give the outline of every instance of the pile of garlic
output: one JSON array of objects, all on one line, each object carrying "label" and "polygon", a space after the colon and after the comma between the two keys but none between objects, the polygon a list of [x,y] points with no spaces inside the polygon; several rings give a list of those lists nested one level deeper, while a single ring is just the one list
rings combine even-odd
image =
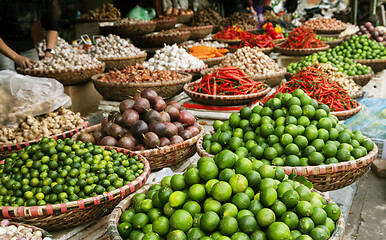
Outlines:
[{"label": "pile of garlic", "polygon": [[189,47],[187,48],[194,46],[205,46],[219,48],[227,48],[228,46],[228,44],[227,43],[223,43],[216,41],[205,41],[201,40],[200,42],[193,41],[191,40],[181,44],[185,47]]},{"label": "pile of garlic", "polygon": [[44,237],[43,239],[42,232],[40,231],[35,231],[31,228],[20,225],[20,226],[13,225],[12,226],[8,220],[3,220],[1,221],[0,232],[0,239],[3,240],[49,240],[52,238]]},{"label": "pile of garlic", "polygon": [[226,66],[232,66],[237,67],[243,70],[247,74],[253,75],[257,74],[262,75],[274,73],[279,71],[280,69],[276,62],[264,53],[258,48],[243,47],[239,49],[233,54],[228,54],[224,61],[220,65],[221,67]]},{"label": "pile of garlic", "polygon": [[187,51],[183,48],[179,47],[175,44],[171,46],[166,45],[161,49],[156,51],[155,55],[150,59],[146,62],[143,63],[143,66],[151,70],[163,70],[167,69],[172,70],[184,70],[204,68],[206,66],[203,61],[187,53]]},{"label": "pile of garlic", "polygon": [[146,52],[142,51],[138,48],[137,48],[126,40],[116,35],[109,34],[105,37],[101,37],[96,44],[87,49],[87,53],[96,58],[101,58],[124,57],[131,57],[143,54]]},{"label": "pile of garlic", "polygon": [[[32,65],[30,69],[33,70],[43,71],[44,70],[73,70],[89,68],[94,68],[99,66],[103,63],[94,58],[89,55],[84,53],[84,51],[74,47],[69,44],[64,40],[59,37],[57,44],[54,50],[55,52],[51,57],[43,58],[42,60],[38,61]],[[46,44],[44,40],[43,42],[39,44],[38,49],[46,49]]]}]

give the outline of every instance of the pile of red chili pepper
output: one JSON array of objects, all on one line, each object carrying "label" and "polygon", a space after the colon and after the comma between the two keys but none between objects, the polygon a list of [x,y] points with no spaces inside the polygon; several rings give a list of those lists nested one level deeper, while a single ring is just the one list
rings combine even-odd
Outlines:
[{"label": "pile of red chili pepper", "polygon": [[216,34],[215,37],[219,39],[230,40],[241,40],[241,42],[237,47],[239,48],[247,46],[250,47],[254,47],[265,48],[274,47],[274,44],[272,40],[272,37],[263,35],[254,35],[248,32],[242,30],[238,27],[233,27],[227,26],[229,27],[225,29]]},{"label": "pile of red chili pepper", "polygon": [[263,104],[264,103],[275,96],[280,93],[292,93],[296,89],[302,89],[306,94],[312,98],[316,99],[320,103],[328,105],[332,111],[340,111],[349,110],[357,107],[358,103],[350,98],[349,94],[341,87],[338,82],[330,79],[327,73],[319,69],[311,67],[308,67],[301,70],[287,82],[280,85],[277,91],[273,94],[266,97],[262,99]]},{"label": "pile of red chili pepper", "polygon": [[316,34],[312,29],[308,28],[301,27],[299,28],[294,28],[292,32],[289,35],[287,40],[282,44],[281,45],[282,48],[301,49],[308,48],[315,48],[324,47],[326,44],[321,41],[321,40],[316,38]]},{"label": "pile of red chili pepper", "polygon": [[251,94],[259,92],[259,91],[267,86],[259,81],[255,81],[251,79],[241,70],[235,67],[228,66],[228,67],[219,68],[214,73],[208,74],[204,77],[200,81],[195,83],[192,90],[195,92],[213,95],[240,95]]}]

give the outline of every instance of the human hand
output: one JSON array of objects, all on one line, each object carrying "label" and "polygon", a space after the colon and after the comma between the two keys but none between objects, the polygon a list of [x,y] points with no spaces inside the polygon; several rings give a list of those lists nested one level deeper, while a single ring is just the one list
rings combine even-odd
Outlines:
[{"label": "human hand", "polygon": [[20,67],[24,69],[26,68],[30,68],[33,63],[35,63],[35,61],[29,58],[19,55],[14,59],[15,64]]}]

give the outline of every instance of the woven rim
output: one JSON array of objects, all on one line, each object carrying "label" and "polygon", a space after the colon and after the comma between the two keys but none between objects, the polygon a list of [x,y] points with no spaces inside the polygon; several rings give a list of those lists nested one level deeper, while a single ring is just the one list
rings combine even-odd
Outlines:
[{"label": "woven rim", "polygon": [[84,18],[84,19],[81,18],[74,20],[78,23],[85,23],[102,22],[114,22],[119,20],[122,18],[112,18],[92,19],[88,19]]},{"label": "woven rim", "polygon": [[[131,206],[133,196],[138,193],[144,193],[146,194],[151,186],[150,185],[146,185],[135,193],[128,196],[117,205],[114,209],[110,215],[108,219],[108,226],[107,228],[109,236],[109,239],[114,240],[123,240],[118,231],[118,227],[121,215],[125,211]],[[339,240],[343,238],[345,227],[344,217],[342,213],[335,224],[335,228],[328,240]],[[327,197],[326,195],[319,191],[315,189],[309,189],[313,192],[319,193],[328,204],[335,204],[335,202]]]},{"label": "woven rim", "polygon": [[278,72],[269,73],[265,74],[257,74],[251,75],[251,78],[254,80],[262,81],[264,80],[268,80],[272,78],[280,77],[281,76],[283,77],[286,73],[286,68],[280,68]]},{"label": "woven rim", "polygon": [[75,201],[57,204],[52,204],[43,206],[19,207],[4,206],[0,206],[0,217],[11,218],[16,218],[20,219],[26,218],[43,217],[51,215],[56,214],[66,213],[74,211],[80,211],[89,207],[102,204],[103,203],[120,197],[122,199],[127,195],[135,191],[136,186],[142,187],[146,182],[150,174],[150,165],[146,158],[134,152],[124,149],[115,147],[101,146],[105,149],[110,150],[114,149],[125,154],[130,156],[137,155],[141,159],[145,166],[142,174],[134,180],[128,184],[127,184],[122,187],[106,193],[92,197]]},{"label": "woven rim", "polygon": [[[0,155],[2,151],[3,152],[15,150],[19,150],[27,146],[35,144],[42,139],[38,139],[30,141],[21,143],[10,145],[0,145]],[[54,138],[55,140],[73,136],[74,135],[82,130],[87,128],[91,124],[87,121],[84,122],[84,123],[76,128],[62,133],[57,135],[50,136],[50,138]]]},{"label": "woven rim", "polygon": [[346,27],[338,29],[328,29],[330,30],[322,29],[318,29],[314,28],[313,30],[317,33],[324,34],[337,34],[342,32],[346,30]]},{"label": "woven rim", "polygon": [[206,59],[202,59],[203,62],[209,66],[207,67],[212,66],[213,66],[221,63],[226,57],[225,55],[221,57],[210,58]]},{"label": "woven rim", "polygon": [[307,55],[321,51],[324,51],[329,49],[329,45],[327,44],[326,46],[318,48],[312,48],[296,49],[284,48],[278,45],[275,45],[275,50],[276,50],[282,54],[295,55]]},{"label": "woven rim", "polygon": [[194,73],[201,72],[203,70],[208,68],[208,65],[205,64],[205,66],[201,68],[187,69],[180,69],[175,71],[177,71],[181,73]]},{"label": "woven rim", "polygon": [[73,73],[86,72],[84,71],[95,70],[104,69],[105,67],[105,63],[102,62],[102,63],[96,66],[92,67],[84,67],[76,69],[72,69],[56,70],[49,70],[43,69],[45,70],[26,69],[22,69],[19,67],[15,70],[19,73],[26,75],[30,75],[32,76],[42,74],[50,75],[51,74]]},{"label": "woven rim", "polygon": [[[332,164],[312,166],[306,166],[300,167],[302,166],[294,167],[284,166],[280,166],[284,170],[286,174],[294,173],[298,175],[311,176],[325,174],[351,170],[355,169],[360,168],[369,164],[374,161],[377,155],[378,149],[377,145],[374,143],[374,148],[365,156],[358,159],[345,162],[341,162]],[[206,156],[213,157],[215,156],[209,153],[204,149],[202,145],[203,141],[203,136],[196,142],[197,153],[202,157]],[[370,138],[365,137],[365,139],[372,141]],[[210,133],[211,135],[216,131],[211,131]]]},{"label": "woven rim", "polygon": [[201,98],[209,101],[212,100],[218,100],[225,101],[238,100],[251,99],[252,102],[254,98],[258,98],[264,96],[269,93],[271,89],[268,85],[264,84],[265,88],[256,93],[251,94],[239,95],[229,95],[231,96],[223,95],[214,95],[199,93],[192,91],[191,89],[194,85],[195,84],[201,80],[197,80],[199,81],[194,82],[184,85],[184,91],[188,96],[192,96],[196,98]]},{"label": "woven rim", "polygon": [[146,58],[147,54],[148,53],[144,53],[142,54],[137,55],[133,56],[121,57],[112,57],[102,58],[98,58],[99,61],[108,61],[125,60],[138,59],[142,58]]},{"label": "woven rim", "polygon": [[331,112],[331,114],[337,117],[338,117],[339,120],[342,120],[347,119],[355,115],[360,111],[362,110],[362,106],[359,102],[355,101],[358,105],[357,107],[352,109],[343,111],[339,111]]},{"label": "woven rim", "polygon": [[21,226],[27,227],[33,229],[34,233],[35,231],[39,231],[42,232],[42,236],[43,238],[47,238],[53,240],[55,240],[55,237],[51,234],[45,230],[41,228],[31,225],[23,223],[18,222],[14,222],[10,221],[10,225]]},{"label": "woven rim", "polygon": [[201,31],[211,29],[212,32],[214,25],[206,25],[204,26],[195,26],[181,27],[177,28],[183,31]]},{"label": "woven rim", "polygon": [[354,61],[358,63],[365,64],[385,64],[385,68],[386,66],[386,59],[351,59],[349,60]]},{"label": "woven rim", "polygon": [[[146,157],[150,157],[156,155],[165,154],[170,152],[177,151],[186,147],[188,147],[196,144],[197,141],[204,135],[205,131],[205,130],[200,124],[200,133],[193,137],[189,139],[182,142],[161,147],[157,148],[141,150],[142,151],[133,151],[133,153],[142,155],[142,156]],[[100,128],[101,124],[97,124],[87,128],[76,134],[71,139],[76,140],[78,135],[83,132],[89,133],[94,131]],[[148,160],[151,161],[151,159]]]},{"label": "woven rim", "polygon": [[180,23],[186,23],[191,22],[189,21],[193,18],[194,14],[186,14],[184,15],[177,15],[177,22]]},{"label": "woven rim", "polygon": [[365,86],[375,75],[374,71],[370,72],[372,73],[362,75],[348,76],[346,77],[352,79],[353,79],[355,83],[361,86]]},{"label": "woven rim", "polygon": [[113,26],[109,26],[107,27],[122,28],[134,28],[147,25],[156,25],[157,23],[156,21],[150,20],[148,21],[147,21],[132,23],[116,24],[115,25],[115,22]]},{"label": "woven rim", "polygon": [[215,41],[226,43],[230,44],[234,44],[241,43],[242,40],[240,39],[234,40],[222,39],[215,37],[211,38]]},{"label": "woven rim", "polygon": [[139,36],[133,37],[137,40],[142,40],[140,39],[146,40],[155,39],[170,38],[174,37],[181,36],[188,38],[190,34],[190,31],[175,31],[177,32],[167,33],[162,33],[162,34],[159,32],[155,33],[151,33],[141,36]]},{"label": "woven rim", "polygon": [[281,38],[279,39],[274,39],[272,40],[274,44],[278,44],[287,40],[287,38]]},{"label": "woven rim", "polygon": [[191,75],[187,73],[179,72],[179,74],[183,76],[183,78],[169,81],[165,81],[161,79],[159,81],[153,82],[136,82],[120,83],[110,82],[100,81],[99,78],[104,75],[107,75],[107,73],[100,74],[92,76],[92,80],[94,84],[96,83],[107,86],[122,87],[150,87],[167,86],[179,84],[184,83],[191,81],[192,77]]},{"label": "woven rim", "polygon": [[363,92],[364,92],[363,87],[359,86],[359,91],[355,92],[357,93],[351,94],[350,93],[350,97],[354,99],[356,98],[360,98],[358,97],[362,96]]},{"label": "woven rim", "polygon": [[177,17],[175,16],[168,16],[167,18],[159,19],[153,19],[153,22],[154,20],[157,24],[160,23],[171,23],[175,22],[176,24],[177,20]]}]

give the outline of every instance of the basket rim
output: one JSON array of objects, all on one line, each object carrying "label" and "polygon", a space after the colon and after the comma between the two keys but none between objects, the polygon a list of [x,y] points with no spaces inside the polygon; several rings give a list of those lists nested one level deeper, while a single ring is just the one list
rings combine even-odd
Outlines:
[{"label": "basket rim", "polygon": [[175,16],[171,15],[171,16],[166,17],[168,18],[159,19],[155,18],[157,19],[151,19],[154,21],[158,24],[159,23],[170,23],[177,22],[177,16]]},{"label": "basket rim", "polygon": [[146,25],[156,25],[157,23],[157,22],[153,20],[150,20],[141,22],[134,23],[130,23],[116,24],[117,21],[113,23],[115,24],[111,26],[99,26],[103,28],[103,27],[110,28],[108,27],[112,28],[110,27],[119,28],[125,28],[136,27]]},{"label": "basket rim", "polygon": [[214,25],[206,25],[202,26],[182,26],[176,29],[179,29],[187,31],[198,31],[202,30],[213,29]]},{"label": "basket rim", "polygon": [[[274,47],[259,48],[257,45],[256,47],[263,52],[266,51],[273,51]],[[238,47],[233,45],[227,47],[233,49],[231,50],[236,50],[236,51],[241,48]]]},{"label": "basket rim", "polygon": [[354,80],[363,80],[365,79],[374,77],[375,75],[374,71],[372,69],[371,73],[360,75],[351,76],[347,76],[345,77],[350,78]]},{"label": "basket rim", "polygon": [[239,95],[229,95],[231,96],[223,95],[214,95],[199,93],[194,92],[189,88],[198,82],[200,81],[200,79],[196,81],[185,85],[184,85],[183,89],[185,93],[189,96],[195,96],[195,97],[211,99],[222,100],[226,101],[227,100],[232,100],[251,99],[255,98],[268,94],[271,89],[267,84],[263,84],[264,87],[265,88],[256,93],[251,94]]},{"label": "basket rim", "polygon": [[[142,151],[132,151],[133,153],[141,155],[145,157],[147,157],[160,154],[165,154],[171,152],[173,152],[186,147],[189,147],[196,144],[197,141],[204,135],[206,131],[202,125],[199,125],[200,129],[199,128],[200,132],[195,136],[182,142],[161,147],[157,148],[141,150]],[[83,131],[79,132],[72,137],[72,139],[76,139],[76,138],[80,133],[85,132],[91,132],[97,130],[101,125],[102,124],[97,124],[82,130]]]},{"label": "basket rim", "polygon": [[182,36],[186,37],[186,36],[190,35],[190,31],[174,31],[176,32],[168,33],[163,33],[157,32],[149,33],[144,35],[138,36],[133,37],[138,40],[145,39],[158,39],[174,37],[178,36]]},{"label": "basket rim", "polygon": [[46,238],[46,237],[50,239],[55,240],[55,238],[52,234],[45,230],[39,227],[32,225],[20,222],[16,222],[10,221],[10,225],[21,226],[19,225],[26,227],[31,228],[35,231],[41,231],[42,233],[42,237]]},{"label": "basket rim", "polygon": [[118,17],[120,18],[101,18],[95,19],[79,18],[74,21],[77,23],[82,23],[97,22],[97,23],[100,22],[114,22],[119,20],[123,18]]},{"label": "basket rim", "polygon": [[122,87],[154,87],[161,86],[174,85],[176,84],[189,82],[192,78],[190,74],[182,72],[177,73],[183,75],[183,78],[169,81],[165,81],[161,80],[153,82],[140,82],[142,83],[132,82],[122,83],[108,82],[100,81],[99,78],[104,75],[108,74],[109,73],[104,73],[95,75],[91,77],[92,80],[94,84],[99,84],[107,86]]},{"label": "basket rim", "polygon": [[[40,138],[41,139],[37,139],[25,142],[13,144],[5,145],[0,145],[0,152],[7,151],[9,151],[17,149],[21,149],[25,147],[36,143],[42,139]],[[56,140],[57,140],[59,136],[73,135],[74,131],[76,133],[90,126],[90,124],[88,121],[84,121],[84,123],[77,127],[77,128],[66,131],[60,134],[49,136],[49,138],[53,138]]]},{"label": "basket rim", "polygon": [[21,69],[20,67],[16,68],[16,71],[19,73],[26,75],[35,75],[44,74],[49,76],[50,75],[60,74],[67,73],[76,73],[94,70],[104,69],[106,64],[103,62],[102,62],[96,66],[92,67],[83,67],[79,69],[74,69],[54,70],[49,70],[43,69],[45,70],[27,69]]},{"label": "basket rim", "polygon": [[337,29],[323,29],[313,28],[313,29],[316,33],[327,34],[331,33],[332,34],[336,33],[340,33],[346,30],[347,26],[344,26],[344,27]]},{"label": "basket rim", "polygon": [[[85,209],[91,206],[99,205],[105,202],[110,201],[119,197],[123,199],[126,194],[125,190],[129,190],[133,192],[136,185],[143,186],[149,177],[151,169],[150,168],[150,164],[147,159],[143,156],[139,154],[129,150],[117,147],[105,146],[100,146],[105,149],[110,150],[114,149],[118,152],[122,152],[126,155],[137,155],[143,162],[145,166],[142,174],[135,179],[129,183],[119,188],[109,192],[92,197],[70,202],[55,204],[50,204],[42,206],[31,206],[27,207],[23,206],[18,207],[6,206],[0,206],[1,217],[11,218],[31,218],[36,217],[49,216],[55,214],[60,214],[67,213],[80,210]],[[13,212],[15,216],[11,217],[9,213]],[[44,208],[47,212],[42,212]],[[27,211],[30,213],[26,216]],[[67,210],[69,206],[70,210]]]},{"label": "basket rim", "polygon": [[203,70],[208,68],[208,66],[206,63],[205,66],[200,68],[187,69],[183,69],[173,70],[181,73],[192,73],[199,72]]},{"label": "basket rim", "polygon": [[123,60],[129,60],[134,59],[145,58],[147,57],[147,53],[145,51],[144,53],[133,56],[117,57],[98,58],[96,58],[100,61],[106,61]]},{"label": "basket rim", "polygon": [[386,59],[351,59],[349,60],[354,61],[358,63],[365,64],[373,64],[373,63],[375,64],[386,63]]},{"label": "basket rim", "polygon": [[[352,170],[363,166],[363,164],[367,165],[374,161],[378,152],[378,148],[376,144],[369,138],[365,137],[366,140],[370,140],[374,143],[374,147],[367,155],[357,159],[349,161],[330,164],[323,165],[309,166],[298,166],[294,167],[286,166],[279,166],[284,170],[286,174],[293,173],[299,175],[310,176],[326,174],[339,172]],[[196,144],[197,151],[200,156],[207,156],[214,157],[214,155],[208,153],[202,146],[203,141],[203,137],[201,137]],[[212,135],[215,131],[213,130],[208,133]]]},{"label": "basket rim", "polygon": [[229,40],[227,39],[221,39],[214,36],[212,39],[214,41],[222,42],[224,43],[228,43],[233,44],[240,43],[243,41],[240,39]]},{"label": "basket rim", "polygon": [[358,104],[356,108],[351,109],[342,111],[334,111],[330,113],[333,115],[339,117],[350,116],[350,115],[358,113],[362,108],[362,104],[361,104],[357,101],[353,99],[353,101],[357,103]]},{"label": "basket rim", "polygon": [[327,43],[326,46],[321,47],[317,48],[310,48],[298,49],[284,48],[280,46],[282,44],[278,44],[277,46],[276,44],[274,48],[280,52],[288,53],[286,52],[297,53],[316,52],[328,50],[330,46]]},{"label": "basket rim", "polygon": [[208,65],[208,62],[210,65],[210,63],[219,61],[222,62],[226,57],[226,55],[225,55],[221,57],[216,57],[212,58],[202,59],[203,62]]}]

